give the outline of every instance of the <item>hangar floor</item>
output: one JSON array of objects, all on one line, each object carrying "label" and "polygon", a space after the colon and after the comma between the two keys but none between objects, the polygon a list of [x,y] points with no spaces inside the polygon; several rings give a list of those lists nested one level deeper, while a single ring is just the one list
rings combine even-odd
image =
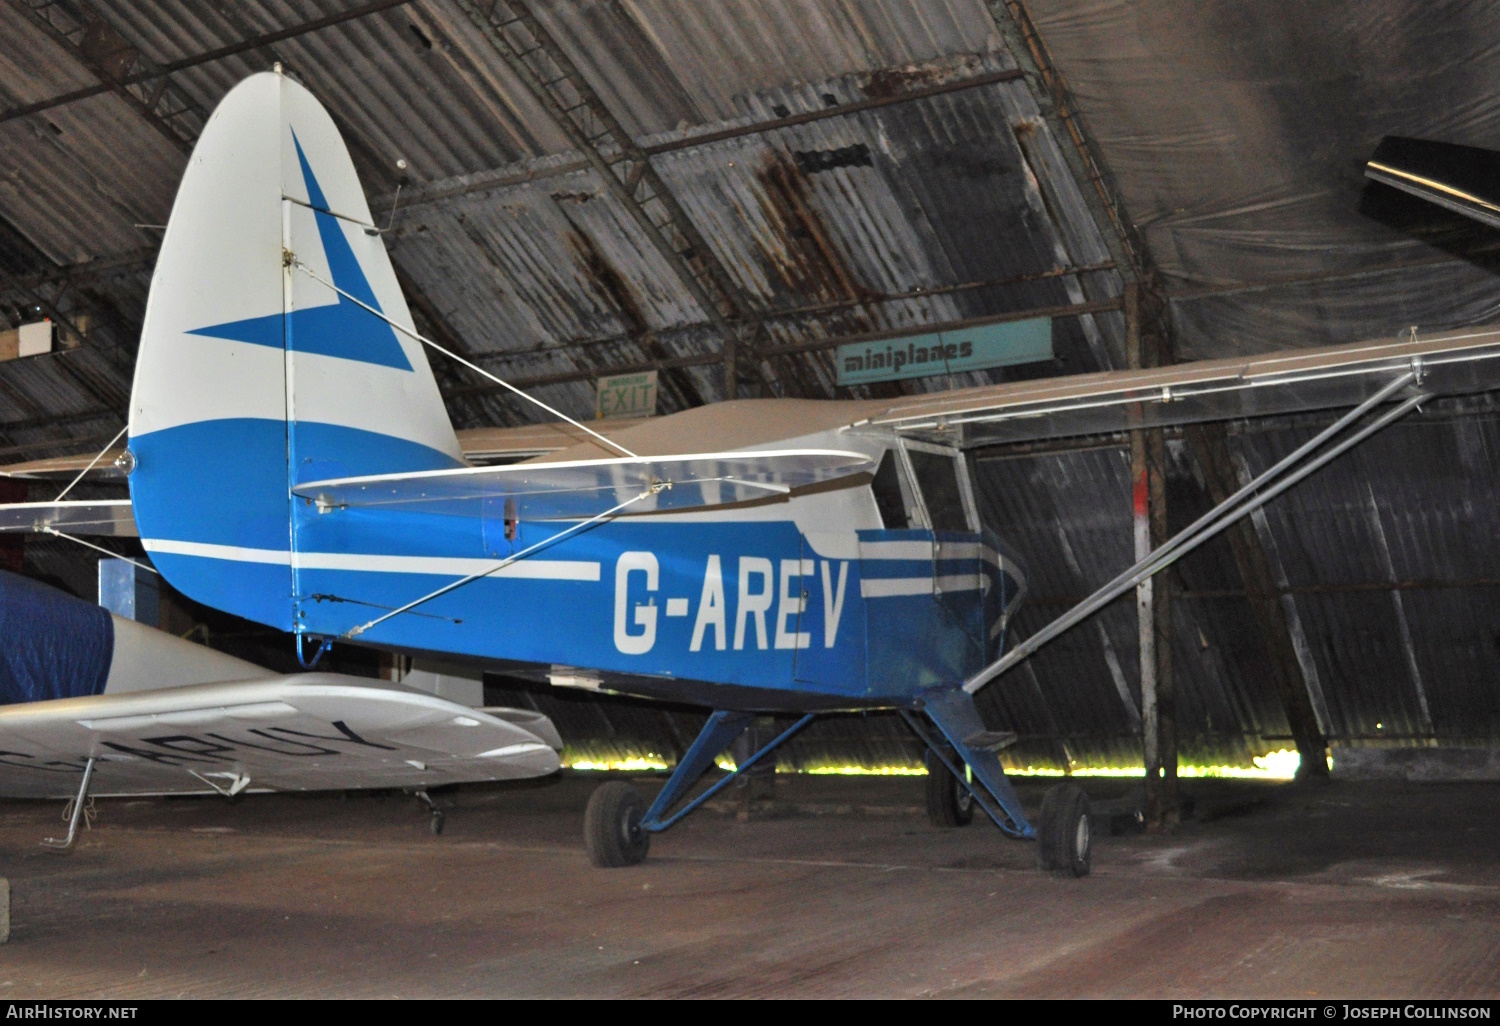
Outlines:
[{"label": "hangar floor", "polygon": [[[580,811],[597,776],[448,795],[447,832],[434,838],[411,798],[252,796],[235,804],[205,799],[101,802],[99,822],[69,857],[39,851],[35,841],[59,828],[57,803],[0,803],[0,871],[13,880],[13,939],[0,950],[0,998],[224,996],[1498,996],[1500,985],[1500,788],[1484,785],[1330,784],[1308,787],[1202,782],[1190,789],[1197,815],[1173,834],[1101,837],[1094,876],[1080,881],[1049,880],[1030,870],[1033,849],[979,827],[943,832],[925,823],[919,779],[784,778],[777,789],[785,814],[746,822],[726,812],[698,814],[655,842],[647,865],[613,872],[592,870],[580,850]],[[1089,780],[1090,791],[1107,795],[1120,784]]]}]

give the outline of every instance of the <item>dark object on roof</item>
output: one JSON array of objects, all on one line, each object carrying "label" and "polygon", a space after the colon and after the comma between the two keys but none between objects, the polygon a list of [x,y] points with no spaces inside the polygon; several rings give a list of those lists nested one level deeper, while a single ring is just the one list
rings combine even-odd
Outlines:
[{"label": "dark object on roof", "polygon": [[1500,152],[1474,147],[1396,136],[1386,136],[1366,166],[1367,177],[1500,229]]}]

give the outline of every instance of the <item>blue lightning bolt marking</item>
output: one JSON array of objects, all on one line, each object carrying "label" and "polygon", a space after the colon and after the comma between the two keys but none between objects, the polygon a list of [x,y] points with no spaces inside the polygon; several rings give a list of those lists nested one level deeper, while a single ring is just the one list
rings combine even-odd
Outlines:
[{"label": "blue lightning bolt marking", "polygon": [[[288,326],[282,312],[192,330],[188,333],[281,349],[286,346],[297,352],[313,353],[409,371],[413,369],[392,328],[341,294],[335,304],[293,310]],[[293,141],[331,275],[336,286],[376,310],[381,309],[336,217],[329,212],[329,205],[293,131]]]}]

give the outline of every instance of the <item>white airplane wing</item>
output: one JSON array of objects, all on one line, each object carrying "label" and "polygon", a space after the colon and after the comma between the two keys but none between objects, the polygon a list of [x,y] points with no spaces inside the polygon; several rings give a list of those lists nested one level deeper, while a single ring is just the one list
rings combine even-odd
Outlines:
[{"label": "white airplane wing", "polygon": [[130,499],[26,503],[0,505],[0,533],[34,533],[49,530],[69,534],[122,537],[138,537]]},{"label": "white airplane wing", "polygon": [[965,445],[1025,441],[1357,405],[1401,374],[1415,372],[1414,388],[1438,396],[1500,388],[1500,329],[1486,328],[1441,333],[1407,340],[1288,351],[1257,357],[1200,361],[1134,371],[1096,373],[911,396],[853,425],[856,430],[894,433]]},{"label": "white airplane wing", "polygon": [[[667,485],[628,509],[632,513],[683,509],[758,499],[865,470],[872,461],[865,454],[851,451],[803,449],[714,453],[648,458],[617,458],[520,464],[325,480],[296,486],[292,492],[325,508],[360,507],[396,507],[473,514],[477,501],[514,501],[516,519],[529,520],[583,518],[597,515],[635,498],[654,486]],[[503,507],[496,507],[493,515],[502,516]]]},{"label": "white airplane wing", "polygon": [[424,788],[447,783],[503,780],[544,775],[556,771],[561,743],[551,723],[542,715],[518,710],[476,710],[391,683],[322,672],[35,702],[0,707],[0,797],[67,798],[76,793],[88,757],[97,759],[90,793],[102,796],[395,787]]}]

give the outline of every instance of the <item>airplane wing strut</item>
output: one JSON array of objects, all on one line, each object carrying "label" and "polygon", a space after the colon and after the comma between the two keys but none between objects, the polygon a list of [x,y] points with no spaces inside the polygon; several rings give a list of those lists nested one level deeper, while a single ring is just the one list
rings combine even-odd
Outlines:
[{"label": "airplane wing strut", "polygon": [[1417,373],[1412,370],[1396,377],[1370,397],[1220,503],[1204,515],[1016,647],[969,678],[962,687],[971,695],[1035,653],[1038,649],[1176,561],[1349,450],[1406,415],[1432,395],[1419,390],[1341,440],[1334,440],[1379,406],[1417,383]]},{"label": "airplane wing strut", "polygon": [[138,537],[130,499],[96,499],[6,504],[0,506],[0,533],[27,533],[31,532],[116,537]]}]

